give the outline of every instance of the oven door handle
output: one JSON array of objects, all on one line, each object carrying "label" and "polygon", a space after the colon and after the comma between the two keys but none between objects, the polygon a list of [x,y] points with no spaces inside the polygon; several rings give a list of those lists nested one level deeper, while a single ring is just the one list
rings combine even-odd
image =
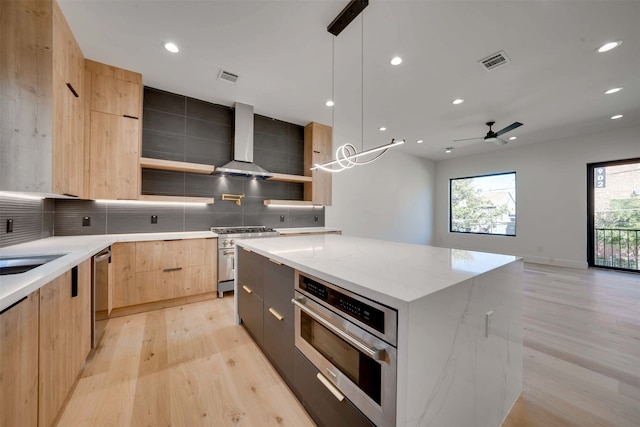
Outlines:
[{"label": "oven door handle", "polygon": [[361,351],[373,360],[380,361],[386,361],[386,351],[383,349],[378,349],[372,348],[358,340],[333,324],[305,305],[304,298],[293,298],[291,301],[295,306],[313,318],[328,329]]}]

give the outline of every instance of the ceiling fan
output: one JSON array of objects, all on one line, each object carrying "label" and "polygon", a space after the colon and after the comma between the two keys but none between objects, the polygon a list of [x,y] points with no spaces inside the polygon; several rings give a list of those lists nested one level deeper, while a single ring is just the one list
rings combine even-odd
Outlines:
[{"label": "ceiling fan", "polygon": [[462,139],[453,140],[453,142],[465,141],[474,140],[484,140],[484,142],[493,143],[500,145],[507,144],[507,141],[498,137],[517,128],[523,125],[523,123],[515,122],[508,126],[496,132],[492,131],[492,127],[495,123],[494,121],[490,121],[485,124],[489,127],[489,130],[485,136],[481,137]]}]

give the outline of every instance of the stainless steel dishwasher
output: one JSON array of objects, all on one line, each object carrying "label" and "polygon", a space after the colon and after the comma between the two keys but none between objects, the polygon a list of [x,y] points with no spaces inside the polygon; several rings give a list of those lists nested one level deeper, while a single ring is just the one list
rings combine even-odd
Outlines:
[{"label": "stainless steel dishwasher", "polygon": [[96,348],[99,338],[96,332],[96,313],[100,311],[109,311],[109,278],[111,259],[111,248],[109,247],[93,256],[93,266],[92,277],[93,281],[92,292],[92,321],[92,348]]}]

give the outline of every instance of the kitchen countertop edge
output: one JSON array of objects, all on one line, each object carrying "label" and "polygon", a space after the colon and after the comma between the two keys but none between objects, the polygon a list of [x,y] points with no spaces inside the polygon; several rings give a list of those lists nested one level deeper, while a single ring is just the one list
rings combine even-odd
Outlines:
[{"label": "kitchen countertop edge", "polygon": [[63,256],[25,273],[10,275],[0,276],[0,311],[9,307],[40,288],[75,266],[83,262],[114,243],[160,240],[205,238],[218,238],[217,234],[210,231],[198,231],[194,232],[170,232],[75,236],[56,236],[37,240],[21,244],[0,248],[0,257],[27,256],[57,254],[64,254]]},{"label": "kitchen countertop edge", "polygon": [[[282,242],[266,242],[262,239],[249,239],[236,242],[237,246],[246,248],[293,268],[399,310],[407,307],[413,302],[439,291],[474,278],[522,259],[517,256],[462,250],[361,238],[341,235],[314,235],[291,237]],[[388,277],[378,276],[370,271],[370,266],[380,266],[386,270],[394,266],[388,262],[389,253],[400,250],[405,252],[401,255],[410,259],[412,251],[420,257],[437,253],[445,257],[462,257],[462,268],[455,268],[444,263],[431,264],[432,272],[428,276],[418,275],[419,271],[411,272],[394,283],[394,289],[390,290]],[[378,246],[379,260],[363,249],[368,246]],[[475,256],[482,260],[465,264],[464,256]],[[312,263],[307,261],[310,253],[315,253]],[[338,259],[337,252],[349,259]],[[425,283],[416,287],[414,282]],[[463,270],[467,266],[475,269]]]}]

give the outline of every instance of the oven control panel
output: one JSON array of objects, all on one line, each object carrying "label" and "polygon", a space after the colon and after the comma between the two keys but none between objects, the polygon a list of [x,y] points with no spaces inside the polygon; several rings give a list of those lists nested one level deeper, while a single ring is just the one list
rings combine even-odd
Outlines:
[{"label": "oven control panel", "polygon": [[303,290],[353,318],[384,334],[385,332],[385,317],[384,312],[363,301],[352,297],[332,287],[327,286],[301,274],[299,278],[298,288]]}]

